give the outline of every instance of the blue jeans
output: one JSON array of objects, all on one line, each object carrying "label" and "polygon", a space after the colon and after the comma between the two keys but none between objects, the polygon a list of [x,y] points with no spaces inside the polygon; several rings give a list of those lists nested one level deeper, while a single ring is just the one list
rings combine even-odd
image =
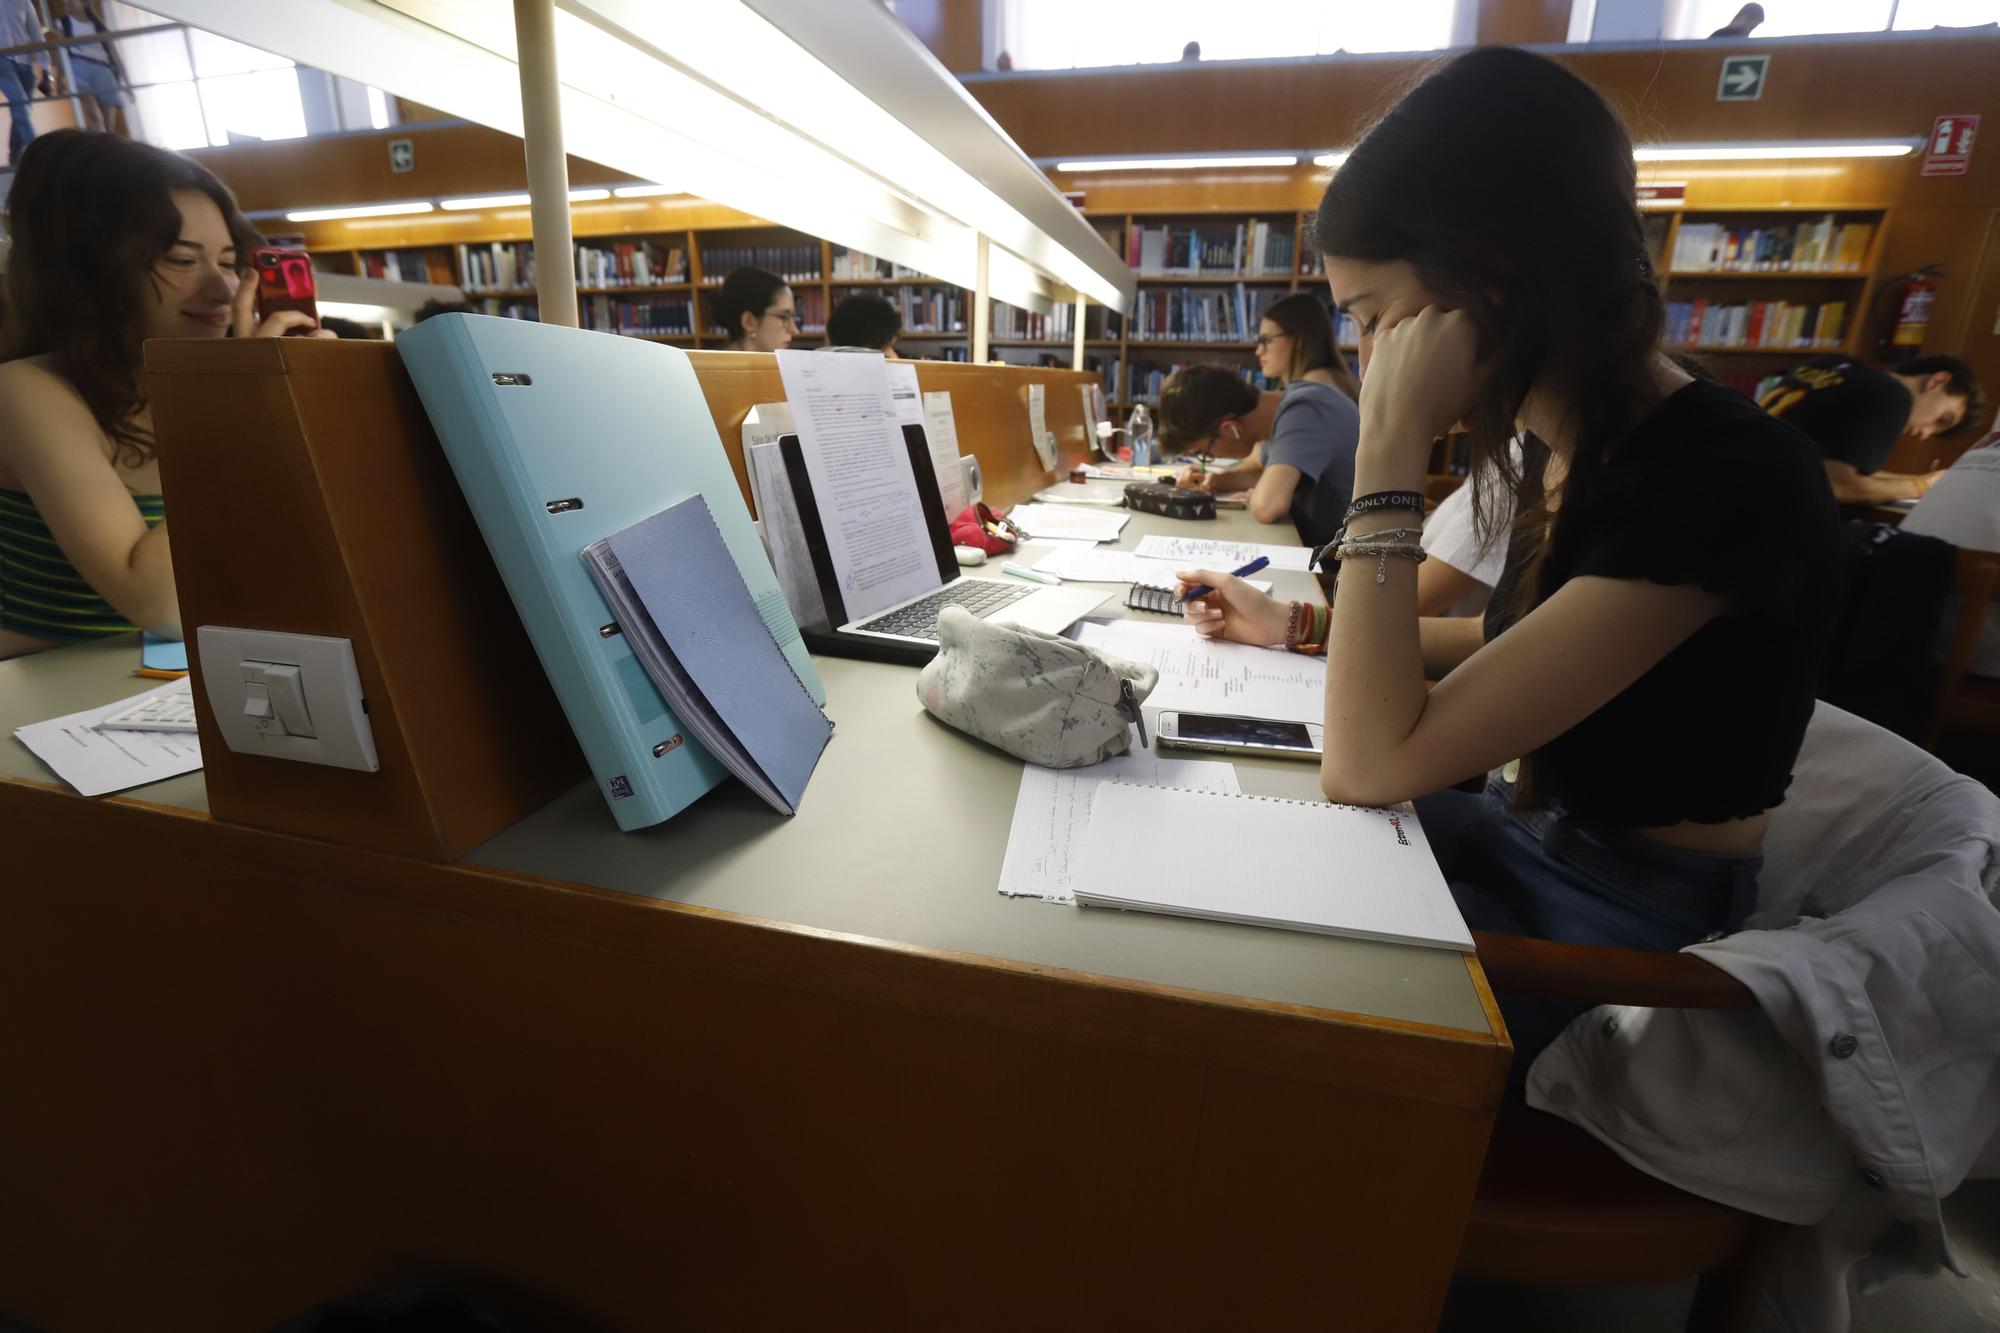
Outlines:
[{"label": "blue jeans", "polygon": [[[1560,807],[1518,812],[1507,809],[1514,788],[1495,778],[1480,795],[1448,790],[1415,801],[1420,822],[1470,928],[1579,944],[1671,951],[1738,928],[1754,908],[1762,854],[1734,855],[1678,849],[1625,830],[1581,826]],[[1587,1005],[1495,994],[1516,1049],[1512,1080],[1518,1087],[1532,1061]]]},{"label": "blue jeans", "polygon": [[35,136],[28,104],[35,86],[35,73],[32,65],[0,58],[0,95],[8,103],[11,125],[9,139],[9,163],[16,161],[24,148]]}]

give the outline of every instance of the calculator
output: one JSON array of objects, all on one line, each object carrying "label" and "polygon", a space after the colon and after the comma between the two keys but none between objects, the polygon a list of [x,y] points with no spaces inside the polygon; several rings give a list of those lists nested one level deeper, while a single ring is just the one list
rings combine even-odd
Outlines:
[{"label": "calculator", "polygon": [[1141,584],[1133,584],[1130,588],[1125,604],[1128,608],[1161,614],[1181,616],[1182,606],[1173,590]]}]

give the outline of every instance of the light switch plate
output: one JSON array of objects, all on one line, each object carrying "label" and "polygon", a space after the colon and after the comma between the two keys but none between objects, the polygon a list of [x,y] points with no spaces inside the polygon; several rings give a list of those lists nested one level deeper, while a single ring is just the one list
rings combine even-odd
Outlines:
[{"label": "light switch plate", "polygon": [[[350,639],[211,626],[200,626],[196,638],[205,692],[227,747],[232,751],[369,772],[378,771],[379,765]],[[267,706],[254,715],[248,706],[259,672],[246,666],[259,663],[296,666],[314,736],[289,734]]]}]

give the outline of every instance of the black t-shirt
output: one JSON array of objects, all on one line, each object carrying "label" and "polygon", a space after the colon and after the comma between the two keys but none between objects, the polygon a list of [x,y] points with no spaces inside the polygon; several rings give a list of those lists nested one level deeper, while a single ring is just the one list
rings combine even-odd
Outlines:
[{"label": "black t-shirt", "polygon": [[[1700,587],[1726,598],[1728,606],[1615,698],[1528,757],[1536,790],[1587,823],[1621,827],[1667,826],[1688,820],[1712,823],[1759,814],[1781,802],[1814,705],[1820,666],[1839,603],[1839,521],[1819,454],[1804,436],[1725,385],[1696,381],[1673,393],[1643,419],[1607,462],[1589,510],[1560,513],[1538,581],[1537,605],[1571,577],[1594,576]],[[1511,624],[1512,591],[1522,573],[1517,543],[1485,618],[1487,639]]]},{"label": "black t-shirt", "polygon": [[1792,372],[1762,398],[1761,406],[1804,432],[1818,445],[1825,460],[1850,462],[1861,475],[1879,472],[1907,425],[1913,401],[1909,390],[1892,376],[1843,356],[1817,358]]}]

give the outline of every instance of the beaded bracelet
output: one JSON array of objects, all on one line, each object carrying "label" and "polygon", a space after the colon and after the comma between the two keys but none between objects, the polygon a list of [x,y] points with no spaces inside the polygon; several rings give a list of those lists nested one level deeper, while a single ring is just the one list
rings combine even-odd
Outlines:
[{"label": "beaded bracelet", "polygon": [[1290,611],[1284,641],[1286,645],[1291,646],[1298,644],[1301,628],[1301,622],[1304,603],[1295,601],[1290,603]]},{"label": "beaded bracelet", "polygon": [[1411,510],[1420,515],[1427,509],[1427,497],[1422,493],[1411,491],[1381,491],[1354,498],[1347,511],[1346,518],[1348,522],[1359,515],[1380,510],[1391,509]]},{"label": "beaded bracelet", "polygon": [[1428,558],[1425,549],[1417,542],[1374,542],[1364,538],[1341,542],[1335,552],[1335,558],[1341,560],[1356,556],[1374,556],[1378,558],[1377,583],[1385,583],[1388,558],[1392,555],[1410,559],[1418,565]]},{"label": "beaded bracelet", "polygon": [[1294,651],[1310,654],[1324,653],[1330,629],[1331,608],[1324,605],[1304,605],[1304,626],[1297,642],[1292,645]]}]

